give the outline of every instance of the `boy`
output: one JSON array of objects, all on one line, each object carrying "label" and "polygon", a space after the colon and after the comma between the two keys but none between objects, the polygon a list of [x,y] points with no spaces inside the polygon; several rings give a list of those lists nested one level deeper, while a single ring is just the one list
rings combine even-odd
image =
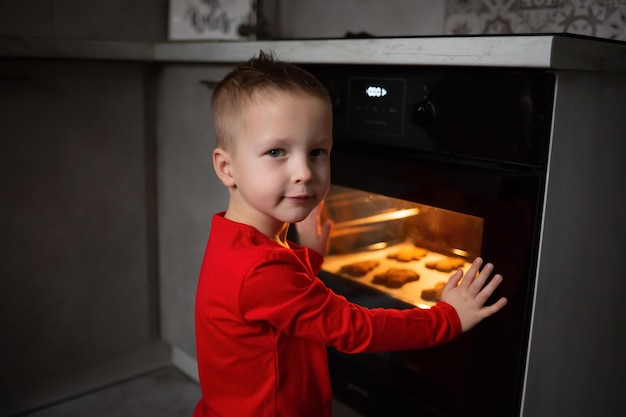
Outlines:
[{"label": "boy", "polygon": [[[330,154],[332,146],[332,111],[327,91],[312,75],[293,65],[275,60],[271,54],[261,53],[232,72],[214,89],[212,108],[217,144],[212,156],[216,174],[229,191],[229,203],[226,211],[215,215],[199,280],[196,303],[197,353],[202,396],[193,416],[262,417],[327,417],[331,415],[332,396],[327,366],[326,345],[348,353],[424,348],[449,341],[506,305],[504,297],[489,307],[483,305],[503,279],[498,274],[482,289],[494,266],[488,264],[479,272],[483,260],[476,259],[461,282],[463,271],[456,272],[447,283],[440,303],[428,310],[415,309],[401,310],[367,309],[350,303],[326,288],[316,275],[322,264],[331,224],[318,225],[320,205],[330,186]],[[289,223],[297,224],[301,245],[286,240]]]}]

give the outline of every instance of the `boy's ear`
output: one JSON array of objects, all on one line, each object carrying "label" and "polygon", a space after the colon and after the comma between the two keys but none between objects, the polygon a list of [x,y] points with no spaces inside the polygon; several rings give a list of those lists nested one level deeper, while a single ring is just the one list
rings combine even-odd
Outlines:
[{"label": "boy's ear", "polygon": [[213,163],[215,171],[218,177],[226,187],[235,187],[235,180],[232,174],[231,169],[231,158],[230,154],[221,148],[216,148],[213,152]]}]

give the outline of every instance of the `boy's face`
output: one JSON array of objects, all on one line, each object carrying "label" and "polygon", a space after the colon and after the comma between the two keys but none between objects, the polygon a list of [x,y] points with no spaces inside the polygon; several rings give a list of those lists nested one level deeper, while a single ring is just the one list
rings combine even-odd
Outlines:
[{"label": "boy's face", "polygon": [[332,144],[332,113],[328,103],[316,97],[297,92],[273,92],[266,96],[257,95],[248,105],[235,131],[235,149],[228,153],[229,163],[229,174],[232,179],[230,208],[234,206],[245,221],[256,227],[298,222],[304,219],[325,196],[330,186],[330,155]]}]

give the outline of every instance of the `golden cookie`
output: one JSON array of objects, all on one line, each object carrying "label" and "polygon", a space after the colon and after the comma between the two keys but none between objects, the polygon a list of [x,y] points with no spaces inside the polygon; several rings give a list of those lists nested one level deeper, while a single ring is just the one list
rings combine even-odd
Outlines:
[{"label": "golden cookie", "polygon": [[421,298],[427,301],[436,302],[440,301],[443,290],[447,282],[437,282],[434,287],[422,290]]},{"label": "golden cookie", "polygon": [[391,253],[386,257],[390,259],[395,259],[400,262],[409,262],[415,260],[419,260],[428,254],[428,251],[422,248],[414,247],[415,248],[403,249],[395,253]]},{"label": "golden cookie", "polygon": [[385,272],[380,274],[376,274],[373,279],[372,283],[385,286],[389,288],[398,288],[402,287],[406,283],[415,281],[419,280],[419,274],[414,271],[410,269],[394,268],[390,268]]},{"label": "golden cookie", "polygon": [[360,277],[365,275],[379,265],[379,262],[374,260],[367,260],[365,261],[361,261],[345,265],[341,267],[339,272],[355,277]]},{"label": "golden cookie", "polygon": [[451,257],[447,257],[434,261],[426,262],[425,266],[430,269],[434,269],[441,272],[450,272],[462,267],[465,263],[464,259]]}]

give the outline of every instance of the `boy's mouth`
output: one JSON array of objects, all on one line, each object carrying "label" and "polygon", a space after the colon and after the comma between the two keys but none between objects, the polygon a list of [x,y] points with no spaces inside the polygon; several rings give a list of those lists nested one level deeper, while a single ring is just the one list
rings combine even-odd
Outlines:
[{"label": "boy's mouth", "polygon": [[299,195],[289,196],[285,196],[286,199],[296,201],[306,201],[312,198],[314,196],[306,194],[305,194],[301,194]]}]

